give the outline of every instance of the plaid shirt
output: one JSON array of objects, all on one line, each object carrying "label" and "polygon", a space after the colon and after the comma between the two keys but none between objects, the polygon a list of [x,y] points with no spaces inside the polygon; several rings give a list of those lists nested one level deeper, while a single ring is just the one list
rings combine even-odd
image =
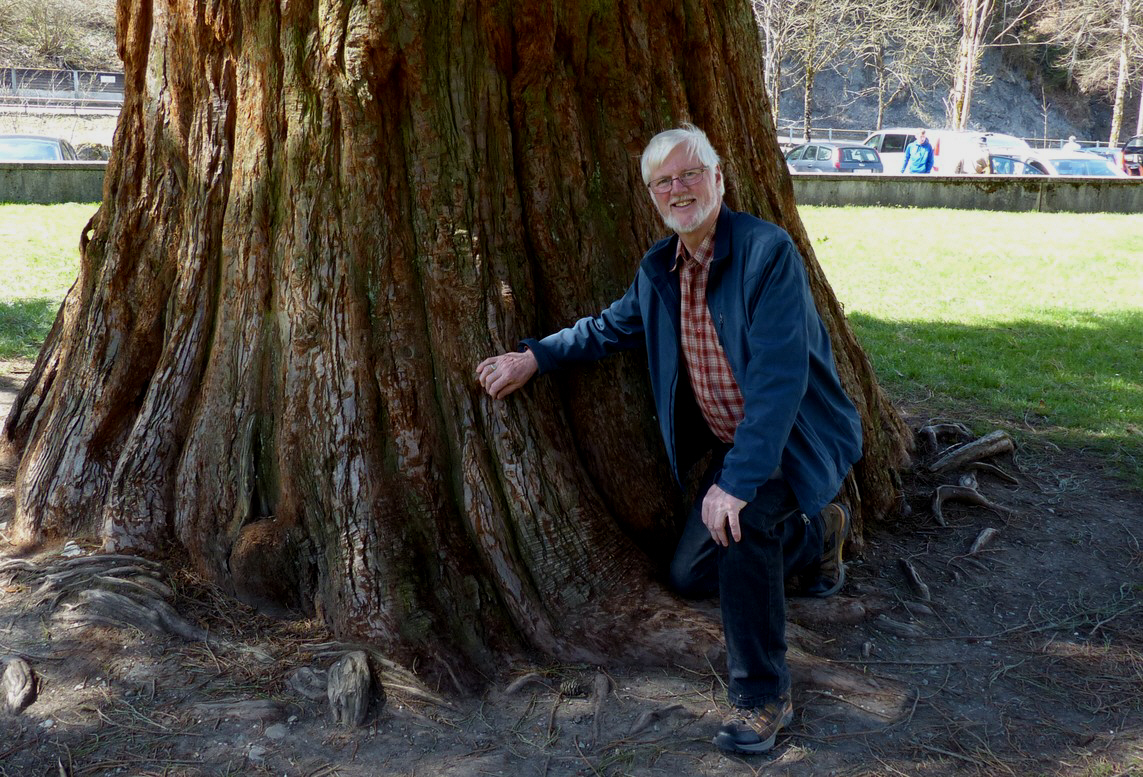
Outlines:
[{"label": "plaid shirt", "polygon": [[697,404],[713,433],[723,442],[733,443],[735,429],[744,417],[744,403],[741,391],[733,375],[730,365],[721,345],[706,303],[706,293],[710,264],[713,254],[715,228],[713,226],[692,257],[680,239],[674,268],[680,273],[682,350]]}]

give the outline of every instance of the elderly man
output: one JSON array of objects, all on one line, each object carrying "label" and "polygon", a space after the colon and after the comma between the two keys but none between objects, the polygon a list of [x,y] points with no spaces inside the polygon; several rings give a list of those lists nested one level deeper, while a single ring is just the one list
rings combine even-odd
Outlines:
[{"label": "elderly man", "polygon": [[848,531],[848,511],[831,502],[861,451],[860,421],[836,374],[828,335],[815,308],[800,255],[787,233],[774,225],[723,206],[724,182],[718,155],[701,129],[685,125],[653,137],[641,157],[643,179],[666,226],[676,233],[650,247],[625,295],[599,314],[540,340],[524,340],[521,351],[485,359],[476,369],[481,385],[496,400],[511,394],[537,374],[630,348],[645,347],[661,432],[678,482],[702,453],[714,452],[671,564],[671,581],[683,596],[719,595],[727,650],[729,714],[713,741],[725,751],[753,753],[770,750],[780,729],[791,721],[790,675],[786,662],[784,579],[797,575],[807,595],[830,596],[844,584],[842,546]]}]

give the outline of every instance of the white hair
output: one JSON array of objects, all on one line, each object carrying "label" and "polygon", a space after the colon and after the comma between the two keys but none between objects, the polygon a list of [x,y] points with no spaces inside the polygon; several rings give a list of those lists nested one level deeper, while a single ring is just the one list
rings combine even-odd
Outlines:
[{"label": "white hair", "polygon": [[[686,150],[696,156],[707,167],[713,171],[720,163],[720,158],[703,130],[689,123],[684,123],[680,127],[660,132],[649,141],[641,157],[641,169],[644,183],[649,185],[652,175],[676,147],[685,143]],[[719,196],[725,195],[725,182],[720,178],[719,189]]]}]

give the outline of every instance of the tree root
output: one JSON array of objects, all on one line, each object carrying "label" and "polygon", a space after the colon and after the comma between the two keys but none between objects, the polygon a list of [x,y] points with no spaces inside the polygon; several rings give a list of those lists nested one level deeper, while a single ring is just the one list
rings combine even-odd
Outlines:
[{"label": "tree root", "polygon": [[1012,453],[1015,447],[1011,438],[1004,430],[997,430],[974,441],[953,447],[948,450],[935,461],[927,467],[932,473],[941,473],[966,466],[970,463],[1005,453]]},{"label": "tree root", "polygon": [[946,501],[961,501],[985,507],[992,510],[998,514],[1006,517],[1011,511],[992,502],[980,493],[975,487],[958,485],[941,485],[934,490],[931,506],[933,517],[940,526],[948,526],[943,514],[943,506]]},{"label": "tree root", "polygon": [[35,673],[27,662],[23,658],[15,657],[7,661],[0,684],[3,688],[6,708],[12,713],[18,713],[34,701],[37,693],[37,682]]},{"label": "tree root", "polygon": [[927,602],[932,600],[930,589],[921,576],[916,568],[909,560],[902,558],[900,563],[905,572],[909,583],[915,594],[922,600]]},{"label": "tree root", "polygon": [[412,699],[444,708],[452,708],[454,705],[433,691],[427,688],[413,672],[386,657],[376,646],[360,643],[349,643],[332,641],[307,646],[317,657],[326,658],[343,655],[348,652],[361,651],[368,655],[371,668],[376,671],[379,683],[385,691],[398,692]]},{"label": "tree root", "polygon": [[972,438],[972,433],[965,425],[958,423],[938,423],[925,425],[918,430],[917,435],[925,441],[929,449],[935,451],[939,449],[939,440],[943,437],[952,437],[962,440]]},{"label": "tree root", "polygon": [[[365,722],[373,696],[373,683],[367,656],[364,651],[352,651],[341,657],[329,670],[328,677],[327,694],[333,719],[336,724],[351,728],[359,727]],[[385,699],[381,689],[381,702]]]}]

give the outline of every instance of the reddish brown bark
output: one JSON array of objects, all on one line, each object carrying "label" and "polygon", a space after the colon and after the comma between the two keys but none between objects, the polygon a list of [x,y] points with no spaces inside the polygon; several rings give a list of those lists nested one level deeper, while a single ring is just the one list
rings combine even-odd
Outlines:
[{"label": "reddish brown bark", "polygon": [[487,663],[502,651],[528,647],[564,660],[700,660],[719,630],[669,597],[652,581],[682,504],[669,475],[651,411],[641,355],[619,358],[558,380],[540,379],[510,401],[493,403],[480,392],[472,372],[478,360],[599,308],[623,291],[644,248],[661,232],[639,177],[637,155],[653,133],[687,119],[705,127],[725,157],[729,202],[787,226],[807,258],[815,293],[834,336],[841,370],[867,421],[867,455],[849,489],[863,515],[883,515],[895,502],[892,470],[904,454],[906,438],[812,255],[780,157],[760,74],[760,49],[748,4],[707,1],[574,4],[526,2],[365,4],[353,2],[119,2],[119,32],[128,88],[100,209],[85,235],[81,275],[5,430],[20,455],[16,527],[25,542],[72,535],[98,536],[108,549],[174,550],[234,594],[266,605],[315,608],[342,635],[386,644],[397,657]]}]

